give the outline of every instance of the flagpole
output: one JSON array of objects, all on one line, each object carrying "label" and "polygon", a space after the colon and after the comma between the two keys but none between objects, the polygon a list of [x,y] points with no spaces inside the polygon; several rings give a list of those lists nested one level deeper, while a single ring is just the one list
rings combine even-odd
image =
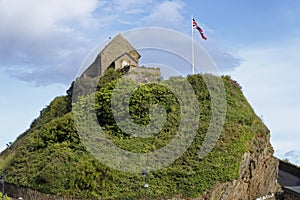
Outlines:
[{"label": "flagpole", "polygon": [[191,20],[192,24],[192,75],[194,75],[195,67],[194,51],[194,31],[193,22],[193,18],[194,18],[192,14],[192,22]]}]

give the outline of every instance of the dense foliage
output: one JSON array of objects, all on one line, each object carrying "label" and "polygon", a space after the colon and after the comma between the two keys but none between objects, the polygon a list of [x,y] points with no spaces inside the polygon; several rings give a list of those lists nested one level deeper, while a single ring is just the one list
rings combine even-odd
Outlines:
[{"label": "dense foliage", "polygon": [[[4,200],[10,200],[12,199],[6,196],[8,195],[4,195]],[[0,196],[2,200],[2,193],[0,191]]]},{"label": "dense foliage", "polygon": [[[94,158],[86,149],[78,136],[71,111],[71,92],[69,95],[55,98],[49,106],[41,111],[40,117],[33,122],[30,129],[19,137],[12,146],[12,151],[7,150],[0,155],[0,168],[7,168],[7,181],[32,188],[42,192],[92,198],[109,199],[141,199],[144,195],[144,179],[141,175],[117,171],[107,167]],[[211,117],[211,97],[203,78],[205,76],[210,81],[216,81],[219,77],[208,75],[194,75],[187,77],[187,81],[191,84],[199,102],[200,120],[196,137],[187,151],[171,165],[163,169],[149,173],[149,194],[152,198],[162,198],[180,195],[189,198],[200,196],[204,191],[209,189],[218,182],[224,182],[233,180],[239,177],[239,169],[242,156],[250,147],[250,142],[256,135],[268,136],[268,131],[261,121],[255,114],[243,95],[240,86],[227,76],[222,78],[226,91],[227,109],[225,125],[219,140],[212,152],[202,159],[198,158],[198,152],[207,131]],[[165,146],[176,132],[180,118],[180,106],[174,94],[167,88],[158,84],[141,84],[131,97],[129,110],[132,118],[136,124],[146,125],[150,122],[149,109],[152,105],[159,103],[166,109],[167,122],[160,132],[153,137],[144,139],[132,137],[121,130],[116,123],[112,114],[110,103],[112,93],[121,75],[116,72],[110,71],[98,82],[97,93],[86,94],[76,99],[76,103],[83,105],[93,94],[96,98],[95,109],[99,123],[103,127],[108,138],[121,148],[132,152],[150,152]]]}]

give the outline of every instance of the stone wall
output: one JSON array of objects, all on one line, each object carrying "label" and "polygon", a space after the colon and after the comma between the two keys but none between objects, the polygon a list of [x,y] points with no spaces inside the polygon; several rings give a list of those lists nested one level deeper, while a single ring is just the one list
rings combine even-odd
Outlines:
[{"label": "stone wall", "polygon": [[81,77],[88,78],[86,77],[93,78],[99,76],[101,73],[101,57],[102,56],[98,55],[93,63],[82,73]]},{"label": "stone wall", "polygon": [[160,68],[156,68],[140,67],[131,67],[129,73],[126,74],[126,76],[130,78],[136,82],[143,83],[154,83],[160,81],[161,77],[161,75]]}]

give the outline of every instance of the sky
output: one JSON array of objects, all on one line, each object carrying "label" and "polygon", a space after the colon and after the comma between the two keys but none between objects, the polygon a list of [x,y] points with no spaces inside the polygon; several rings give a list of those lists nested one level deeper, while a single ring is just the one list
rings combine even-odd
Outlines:
[{"label": "sky", "polygon": [[133,29],[147,27],[158,27],[172,29],[188,36],[191,36],[191,16],[193,15],[209,40],[204,41],[195,34],[195,40],[204,47],[216,63],[221,74],[227,74],[239,82],[245,95],[259,117],[260,116],[271,131],[271,142],[275,150],[275,154],[282,158],[287,158],[300,165],[300,125],[298,116],[300,112],[300,84],[298,80],[300,73],[300,58],[299,54],[300,44],[300,0],[276,0],[268,1],[254,0],[250,1],[230,0],[225,1],[221,0],[206,1],[201,0],[63,0],[0,0],[0,86],[2,93],[0,97],[0,150],[4,149],[7,143],[15,140],[17,136],[29,128],[30,124],[49,103],[57,96],[64,95],[89,52],[104,41],[120,32],[125,32]]}]

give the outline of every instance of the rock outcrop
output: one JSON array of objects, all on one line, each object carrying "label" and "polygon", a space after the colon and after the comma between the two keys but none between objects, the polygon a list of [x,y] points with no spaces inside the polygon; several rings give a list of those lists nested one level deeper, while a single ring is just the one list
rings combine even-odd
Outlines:
[{"label": "rock outcrop", "polygon": [[264,196],[272,194],[279,191],[280,187],[277,182],[278,170],[278,166],[279,164],[277,159],[273,157],[273,150],[269,140],[269,138],[262,137],[260,138],[255,138],[251,144],[252,148],[248,152],[244,154],[241,165],[240,170],[240,178],[232,182],[224,183],[217,184],[211,191],[207,191],[205,195],[196,199],[229,200],[252,200]]}]

